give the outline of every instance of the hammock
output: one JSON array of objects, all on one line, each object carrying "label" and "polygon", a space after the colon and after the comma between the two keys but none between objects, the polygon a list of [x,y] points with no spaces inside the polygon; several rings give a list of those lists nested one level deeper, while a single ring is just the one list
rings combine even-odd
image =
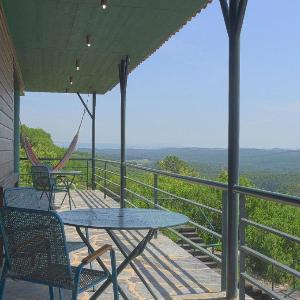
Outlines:
[{"label": "hammock", "polygon": [[[86,112],[86,109],[84,109],[83,115],[82,115],[79,127],[69,146],[66,151],[63,157],[53,168],[53,170],[57,171],[62,169],[67,163],[70,159],[72,155],[76,148],[79,136],[80,129]],[[42,163],[39,159],[38,157],[33,150],[33,149],[28,137],[23,133],[21,133],[21,139],[22,145],[25,150],[28,159],[31,163],[31,164],[35,166],[38,165],[42,165]]]}]

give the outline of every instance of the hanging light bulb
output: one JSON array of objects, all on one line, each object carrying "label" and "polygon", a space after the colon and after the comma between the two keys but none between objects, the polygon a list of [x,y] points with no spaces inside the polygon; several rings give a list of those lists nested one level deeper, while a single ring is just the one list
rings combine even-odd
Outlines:
[{"label": "hanging light bulb", "polygon": [[73,78],[74,77],[70,76],[69,81],[70,85],[74,84],[73,83]]},{"label": "hanging light bulb", "polygon": [[90,35],[87,35],[86,38],[86,43],[87,47],[90,47],[91,46]]},{"label": "hanging light bulb", "polygon": [[79,71],[80,69],[79,65],[79,61],[80,60],[76,59],[76,70]]},{"label": "hanging light bulb", "polygon": [[107,7],[107,0],[101,0],[101,6],[104,11]]}]

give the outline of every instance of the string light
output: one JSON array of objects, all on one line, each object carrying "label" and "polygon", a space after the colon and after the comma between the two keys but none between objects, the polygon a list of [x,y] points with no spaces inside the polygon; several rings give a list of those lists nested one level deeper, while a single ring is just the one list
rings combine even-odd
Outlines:
[{"label": "string light", "polygon": [[79,71],[80,69],[79,65],[79,61],[80,60],[76,59],[76,70]]},{"label": "string light", "polygon": [[87,47],[90,47],[91,46],[90,35],[87,35],[86,38],[86,43]]},{"label": "string light", "polygon": [[70,85],[74,84],[73,83],[73,78],[74,77],[70,76],[69,81]]},{"label": "string light", "polygon": [[107,0],[101,0],[101,6],[104,11],[107,7]]}]

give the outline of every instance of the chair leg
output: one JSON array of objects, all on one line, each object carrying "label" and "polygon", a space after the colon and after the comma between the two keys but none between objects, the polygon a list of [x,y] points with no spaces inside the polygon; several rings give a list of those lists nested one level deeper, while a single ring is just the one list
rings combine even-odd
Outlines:
[{"label": "chair leg", "polygon": [[0,286],[0,300],[4,299],[3,298],[5,286],[6,276],[7,269],[7,265],[6,261],[5,261],[2,271],[1,275]]},{"label": "chair leg", "polygon": [[112,278],[113,290],[114,296],[114,300],[118,300],[119,298],[118,286],[117,279],[116,261],[115,253],[114,250],[111,250],[110,252],[111,260],[111,264],[112,272],[111,274]]},{"label": "chair leg", "polygon": [[49,286],[49,290],[50,300],[54,300],[54,288],[51,286]]},{"label": "chair leg", "polygon": [[3,275],[0,282],[0,300],[4,299],[3,298],[5,286],[5,278]]},{"label": "chair leg", "polygon": [[78,294],[77,290],[72,290],[72,296],[71,300],[77,300],[77,296]]}]

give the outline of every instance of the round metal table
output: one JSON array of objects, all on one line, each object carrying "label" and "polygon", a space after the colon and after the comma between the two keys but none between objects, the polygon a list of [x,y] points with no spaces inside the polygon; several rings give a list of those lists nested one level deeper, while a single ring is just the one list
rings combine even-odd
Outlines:
[{"label": "round metal table", "polygon": [[[83,233],[81,229],[82,228],[104,229],[109,235],[126,259],[118,266],[117,271],[118,276],[129,263],[133,269],[145,285],[154,298],[156,299],[155,294],[136,266],[132,260],[143,253],[148,243],[153,237],[156,231],[160,229],[182,225],[188,222],[188,218],[182,214],[154,209],[123,208],[93,208],[89,209],[78,209],[59,213],[60,216],[64,224],[75,227],[79,235],[91,253],[95,252],[95,250],[91,245],[88,238]],[[112,230],[147,230],[147,234],[142,239],[130,253],[126,252],[121,242]],[[93,295],[90,299],[93,300],[97,298],[111,284],[111,280],[109,277]],[[107,272],[107,269],[103,262],[99,259],[97,259],[98,262],[103,269]],[[128,299],[128,298],[119,286],[119,290],[123,297],[123,298]]]}]

